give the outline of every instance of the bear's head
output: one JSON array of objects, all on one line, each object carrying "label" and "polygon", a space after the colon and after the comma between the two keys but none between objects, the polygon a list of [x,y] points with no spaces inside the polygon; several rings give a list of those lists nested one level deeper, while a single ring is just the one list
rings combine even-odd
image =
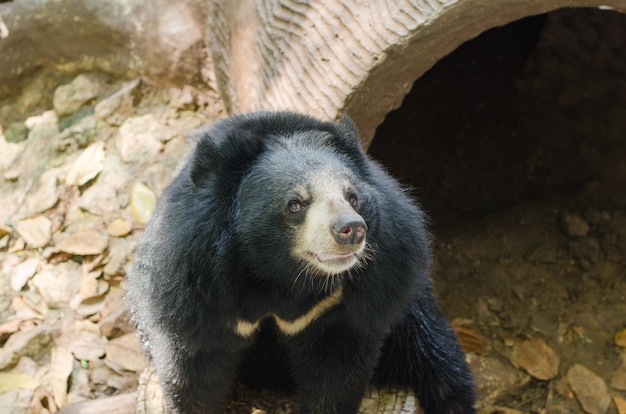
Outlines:
[{"label": "bear's head", "polygon": [[258,277],[269,277],[293,286],[298,278],[328,279],[340,275],[352,275],[365,265],[371,253],[368,230],[372,224],[375,207],[375,192],[368,182],[368,166],[353,123],[347,117],[336,123],[328,123],[292,113],[256,113],[230,119],[223,125],[218,124],[203,134],[198,144],[192,165],[191,177],[198,187],[208,186],[226,203],[230,203],[228,225],[238,249],[238,260],[249,267]]}]

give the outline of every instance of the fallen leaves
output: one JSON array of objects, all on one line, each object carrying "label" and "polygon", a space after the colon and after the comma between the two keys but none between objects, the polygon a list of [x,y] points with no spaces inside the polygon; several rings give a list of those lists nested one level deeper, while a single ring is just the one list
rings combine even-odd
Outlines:
[{"label": "fallen leaves", "polygon": [[156,205],[157,198],[152,190],[144,184],[140,182],[136,182],[131,189],[130,204],[133,217],[138,224],[146,224],[149,220]]},{"label": "fallen leaves", "polygon": [[555,377],[559,371],[560,359],[553,349],[547,345],[544,341],[538,338],[530,338],[525,340],[513,342],[512,349],[509,358],[511,362],[514,366],[523,368],[528,374],[537,379],[542,380],[549,380]]}]

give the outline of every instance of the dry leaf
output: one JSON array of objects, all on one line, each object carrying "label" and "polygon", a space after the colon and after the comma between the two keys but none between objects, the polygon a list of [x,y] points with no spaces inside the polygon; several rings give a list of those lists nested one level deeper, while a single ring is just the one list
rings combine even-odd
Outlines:
[{"label": "dry leaf", "polygon": [[626,414],[626,399],[623,398],[618,396],[613,396],[613,400],[617,410],[618,414]]},{"label": "dry leaf", "polygon": [[51,351],[51,365],[50,367],[52,375],[52,389],[55,403],[59,408],[65,405],[67,397],[68,380],[73,370],[74,359],[71,353],[64,349],[59,347],[54,347]]},{"label": "dry leaf", "polygon": [[96,177],[104,168],[105,154],[103,141],[99,141],[86,148],[83,152],[75,161],[66,178],[66,184],[81,186]]},{"label": "dry leaf", "polygon": [[140,348],[139,338],[136,333],[130,333],[120,337],[110,340],[106,347],[106,361],[111,363],[115,366],[121,367],[125,370],[135,372],[139,372],[145,368],[148,362]]},{"label": "dry leaf", "polygon": [[157,198],[153,191],[148,187],[142,183],[136,181],[131,190],[130,204],[133,217],[138,224],[146,224],[149,220],[156,205]]},{"label": "dry leaf", "polygon": [[91,322],[87,321],[76,321],[69,326],[67,331],[62,332],[56,341],[57,345],[62,347],[73,353],[76,359],[92,361],[101,358],[105,353],[105,346],[107,342],[106,338],[100,334],[98,326]]},{"label": "dry leaf", "polygon": [[47,217],[41,215],[30,219],[21,220],[16,227],[19,234],[31,248],[38,248],[46,246],[50,242],[52,223]]},{"label": "dry leaf", "polygon": [[26,374],[17,372],[0,372],[0,394],[11,390],[20,389],[25,389],[34,390],[39,386],[39,382],[34,378]]},{"label": "dry leaf", "polygon": [[531,338],[523,341],[514,341],[512,350],[509,358],[514,366],[522,368],[535,378],[542,380],[548,380],[554,378],[558,373],[560,360],[557,354],[542,340],[538,338]]},{"label": "dry leaf", "polygon": [[626,348],[626,328],[624,328],[618,332],[615,336],[615,342],[617,346],[624,347]]}]

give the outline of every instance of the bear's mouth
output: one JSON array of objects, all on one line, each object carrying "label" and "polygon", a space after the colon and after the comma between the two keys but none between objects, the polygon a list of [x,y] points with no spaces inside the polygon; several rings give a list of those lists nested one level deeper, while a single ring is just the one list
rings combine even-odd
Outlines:
[{"label": "bear's mouth", "polygon": [[331,253],[310,253],[316,257],[319,262],[332,265],[337,264],[344,264],[355,259],[355,252],[348,252],[346,253],[337,254]]}]

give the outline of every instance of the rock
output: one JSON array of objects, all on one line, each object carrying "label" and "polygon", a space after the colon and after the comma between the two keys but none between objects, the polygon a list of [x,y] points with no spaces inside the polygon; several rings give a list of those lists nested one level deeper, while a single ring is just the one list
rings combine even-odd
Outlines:
[{"label": "rock", "polygon": [[100,232],[93,230],[87,230],[85,231],[73,233],[57,242],[56,246],[60,251],[71,254],[83,256],[88,255],[97,255],[103,253],[108,245],[108,240]]},{"label": "rock", "polygon": [[0,134],[0,170],[6,170],[11,167],[24,150],[24,146],[20,144],[12,143],[6,141],[1,132]]},{"label": "rock", "polygon": [[138,224],[147,224],[153,212],[156,205],[157,198],[152,190],[142,183],[136,181],[131,190],[130,204],[132,216]]},{"label": "rock", "polygon": [[67,261],[54,265],[46,265],[33,277],[31,283],[37,290],[48,307],[53,308],[62,308],[67,306],[70,301],[77,293],[82,274],[80,265],[71,261]]},{"label": "rock", "polygon": [[26,202],[29,209],[32,213],[41,213],[53,207],[58,202],[59,196],[59,192],[57,184],[58,174],[58,169],[50,169],[52,170],[45,171],[38,180],[38,187],[36,192],[27,198]]},{"label": "rock", "polygon": [[63,116],[71,114],[78,109],[84,104],[91,100],[95,99],[101,92],[101,83],[93,77],[84,74],[80,74],[69,84],[57,87],[54,93],[53,104],[55,111],[59,116]]},{"label": "rock", "polygon": [[163,146],[157,135],[158,131],[162,128],[162,124],[151,114],[140,117],[133,117],[128,119],[120,126],[116,146],[120,154],[122,159],[125,163],[144,162],[150,161],[162,150]]},{"label": "rock", "polygon": [[0,350],[0,370],[4,369],[13,365],[18,362],[21,357],[26,356],[35,358],[40,357],[42,353],[46,350],[51,343],[52,339],[47,327],[43,326],[38,326],[33,328],[19,331],[15,333],[11,336]]},{"label": "rock", "polygon": [[531,338],[521,341],[514,341],[512,349],[509,358],[512,364],[516,367],[521,367],[529,374],[535,378],[541,380],[548,380],[553,378],[558,374],[560,361],[558,355],[542,340],[538,338]]},{"label": "rock", "polygon": [[33,218],[22,220],[18,222],[17,229],[18,234],[23,238],[30,247],[34,248],[38,248],[46,246],[49,243],[51,236],[52,223],[46,216],[40,215]]},{"label": "rock", "polygon": [[468,354],[467,359],[475,378],[477,386],[477,392],[481,397],[481,405],[486,406],[491,405],[497,401],[511,395],[518,395],[521,389],[530,381],[530,377],[497,359],[490,357]]},{"label": "rock", "polygon": [[50,110],[35,116],[30,117],[25,120],[25,126],[29,129],[28,140],[29,143],[34,142],[43,142],[47,139],[58,133],[58,118],[55,112]]},{"label": "rock", "polygon": [[578,238],[587,236],[590,230],[590,225],[584,218],[577,214],[566,213],[562,215],[560,223],[562,229],[566,235],[572,238]]},{"label": "rock", "polygon": [[132,230],[132,223],[129,221],[122,218],[117,218],[109,224],[107,228],[107,232],[110,236],[119,237],[123,237],[129,234]]},{"label": "rock", "polygon": [[186,84],[182,89],[178,88],[169,88],[169,105],[177,109],[184,110],[193,110],[195,107],[195,92],[194,88]]},{"label": "rock", "polygon": [[134,108],[139,102],[141,98],[141,93],[138,87],[142,84],[139,78],[132,81],[125,83],[120,90],[96,104],[95,109],[95,114],[96,118],[104,121],[112,125],[117,126],[121,125],[126,119],[132,116],[135,110]]},{"label": "rock", "polygon": [[66,184],[81,186],[85,184],[97,176],[103,169],[106,155],[104,149],[104,141],[100,141],[93,144],[83,151],[81,155],[75,160],[65,179]]},{"label": "rock", "polygon": [[24,123],[20,122],[16,122],[9,125],[9,126],[4,133],[7,142],[12,143],[16,143],[21,142],[27,139],[28,135],[28,129]]},{"label": "rock", "polygon": [[141,372],[148,364],[148,362],[140,348],[139,338],[136,333],[130,333],[111,340],[107,343],[106,350],[106,361],[109,363],[128,371],[137,372]]},{"label": "rock", "polygon": [[603,379],[585,367],[579,364],[573,364],[567,372],[567,378],[571,388],[584,411],[589,414],[602,414],[606,413],[611,402],[611,397],[608,392],[608,389]]}]

